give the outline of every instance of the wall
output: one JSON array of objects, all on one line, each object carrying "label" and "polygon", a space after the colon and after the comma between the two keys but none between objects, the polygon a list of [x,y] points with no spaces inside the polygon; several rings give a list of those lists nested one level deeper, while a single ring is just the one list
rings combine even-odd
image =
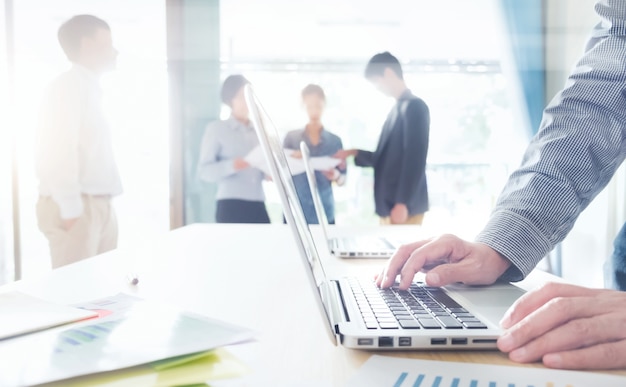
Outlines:
[{"label": "wall", "polygon": [[548,102],[561,89],[569,73],[583,52],[586,41],[593,26],[598,23],[599,19],[593,8],[597,0],[545,0],[546,11],[545,16],[546,50],[546,71],[547,75],[546,98]]}]

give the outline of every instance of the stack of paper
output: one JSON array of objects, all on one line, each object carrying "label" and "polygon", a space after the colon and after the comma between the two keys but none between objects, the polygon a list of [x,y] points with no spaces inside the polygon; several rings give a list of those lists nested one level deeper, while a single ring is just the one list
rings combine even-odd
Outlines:
[{"label": "stack of paper", "polygon": [[97,316],[97,313],[88,310],[51,303],[28,295],[17,292],[8,292],[4,293],[0,293],[0,340],[53,327],[60,325],[85,319]]},{"label": "stack of paper", "polygon": [[120,370],[85,376],[42,385],[46,387],[123,387],[128,386],[139,387],[143,386],[158,387],[205,385],[204,382],[240,376],[249,372],[248,368],[224,349],[218,349],[213,351],[170,359],[153,363]]},{"label": "stack of paper", "polygon": [[[64,381],[61,385],[69,385],[67,379],[81,377],[74,382],[90,385],[98,385],[85,376],[99,374],[95,380],[103,379],[106,386],[115,386],[115,381],[128,376],[142,380],[160,380],[165,377],[176,378],[190,370],[195,371],[202,369],[204,373],[189,373],[188,377],[194,382],[205,381],[204,376],[225,375],[240,372],[243,367],[223,352],[206,352],[223,346],[249,340],[254,336],[249,330],[207,318],[180,311],[174,308],[141,300],[131,296],[121,294],[116,296],[80,305],[82,309],[95,313],[101,317],[79,323],[0,341],[0,386],[19,386]],[[166,362],[136,368],[168,358]],[[130,385],[143,385],[143,382],[137,382]],[[155,385],[150,382],[145,385]]]}]

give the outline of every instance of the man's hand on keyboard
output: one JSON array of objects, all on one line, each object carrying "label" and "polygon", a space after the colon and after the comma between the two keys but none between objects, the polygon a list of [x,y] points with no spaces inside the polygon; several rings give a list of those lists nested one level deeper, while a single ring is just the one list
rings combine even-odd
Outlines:
[{"label": "man's hand on keyboard", "polygon": [[537,290],[525,294],[510,308],[501,323],[505,331],[498,341],[498,349],[508,353],[511,360],[526,363],[541,360],[547,367],[570,369],[606,369],[626,367],[626,331],[623,326],[626,319],[626,292],[602,289],[592,289],[566,284],[549,283]]},{"label": "man's hand on keyboard", "polygon": [[400,247],[387,263],[382,273],[377,276],[376,284],[383,288],[393,285],[398,274],[400,274],[400,289],[407,289],[413,280],[416,273],[421,271],[428,272],[426,276],[426,283],[430,286],[442,286],[457,282],[478,285],[493,284],[508,268],[512,264],[494,250],[485,244],[467,242],[453,235],[444,235],[439,237],[407,244]]}]

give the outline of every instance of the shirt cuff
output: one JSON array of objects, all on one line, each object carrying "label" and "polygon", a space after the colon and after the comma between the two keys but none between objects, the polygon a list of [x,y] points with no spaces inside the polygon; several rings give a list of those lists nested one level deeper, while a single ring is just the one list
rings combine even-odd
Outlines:
[{"label": "shirt cuff", "polygon": [[513,265],[500,277],[505,281],[519,281],[525,278],[535,267],[540,260],[551,250],[553,246],[534,224],[527,219],[511,211],[500,210],[493,213],[487,225],[476,238],[475,241],[489,246],[510,261]]},{"label": "shirt cuff", "polygon": [[361,150],[357,150],[357,152],[355,156],[354,157],[354,162],[356,166],[360,166],[362,167],[367,166],[371,166],[371,152]]},{"label": "shirt cuff", "polygon": [[61,198],[55,197],[52,198],[59,207],[60,213],[60,217],[63,219],[72,219],[77,218],[81,216],[83,212],[83,204],[81,194]]}]

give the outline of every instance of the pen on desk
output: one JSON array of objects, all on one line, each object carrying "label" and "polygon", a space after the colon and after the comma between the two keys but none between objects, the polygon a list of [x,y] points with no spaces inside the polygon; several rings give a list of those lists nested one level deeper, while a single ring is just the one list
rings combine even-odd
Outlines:
[{"label": "pen on desk", "polygon": [[130,285],[137,285],[139,281],[138,277],[136,273],[131,273],[127,274],[127,279]]}]

